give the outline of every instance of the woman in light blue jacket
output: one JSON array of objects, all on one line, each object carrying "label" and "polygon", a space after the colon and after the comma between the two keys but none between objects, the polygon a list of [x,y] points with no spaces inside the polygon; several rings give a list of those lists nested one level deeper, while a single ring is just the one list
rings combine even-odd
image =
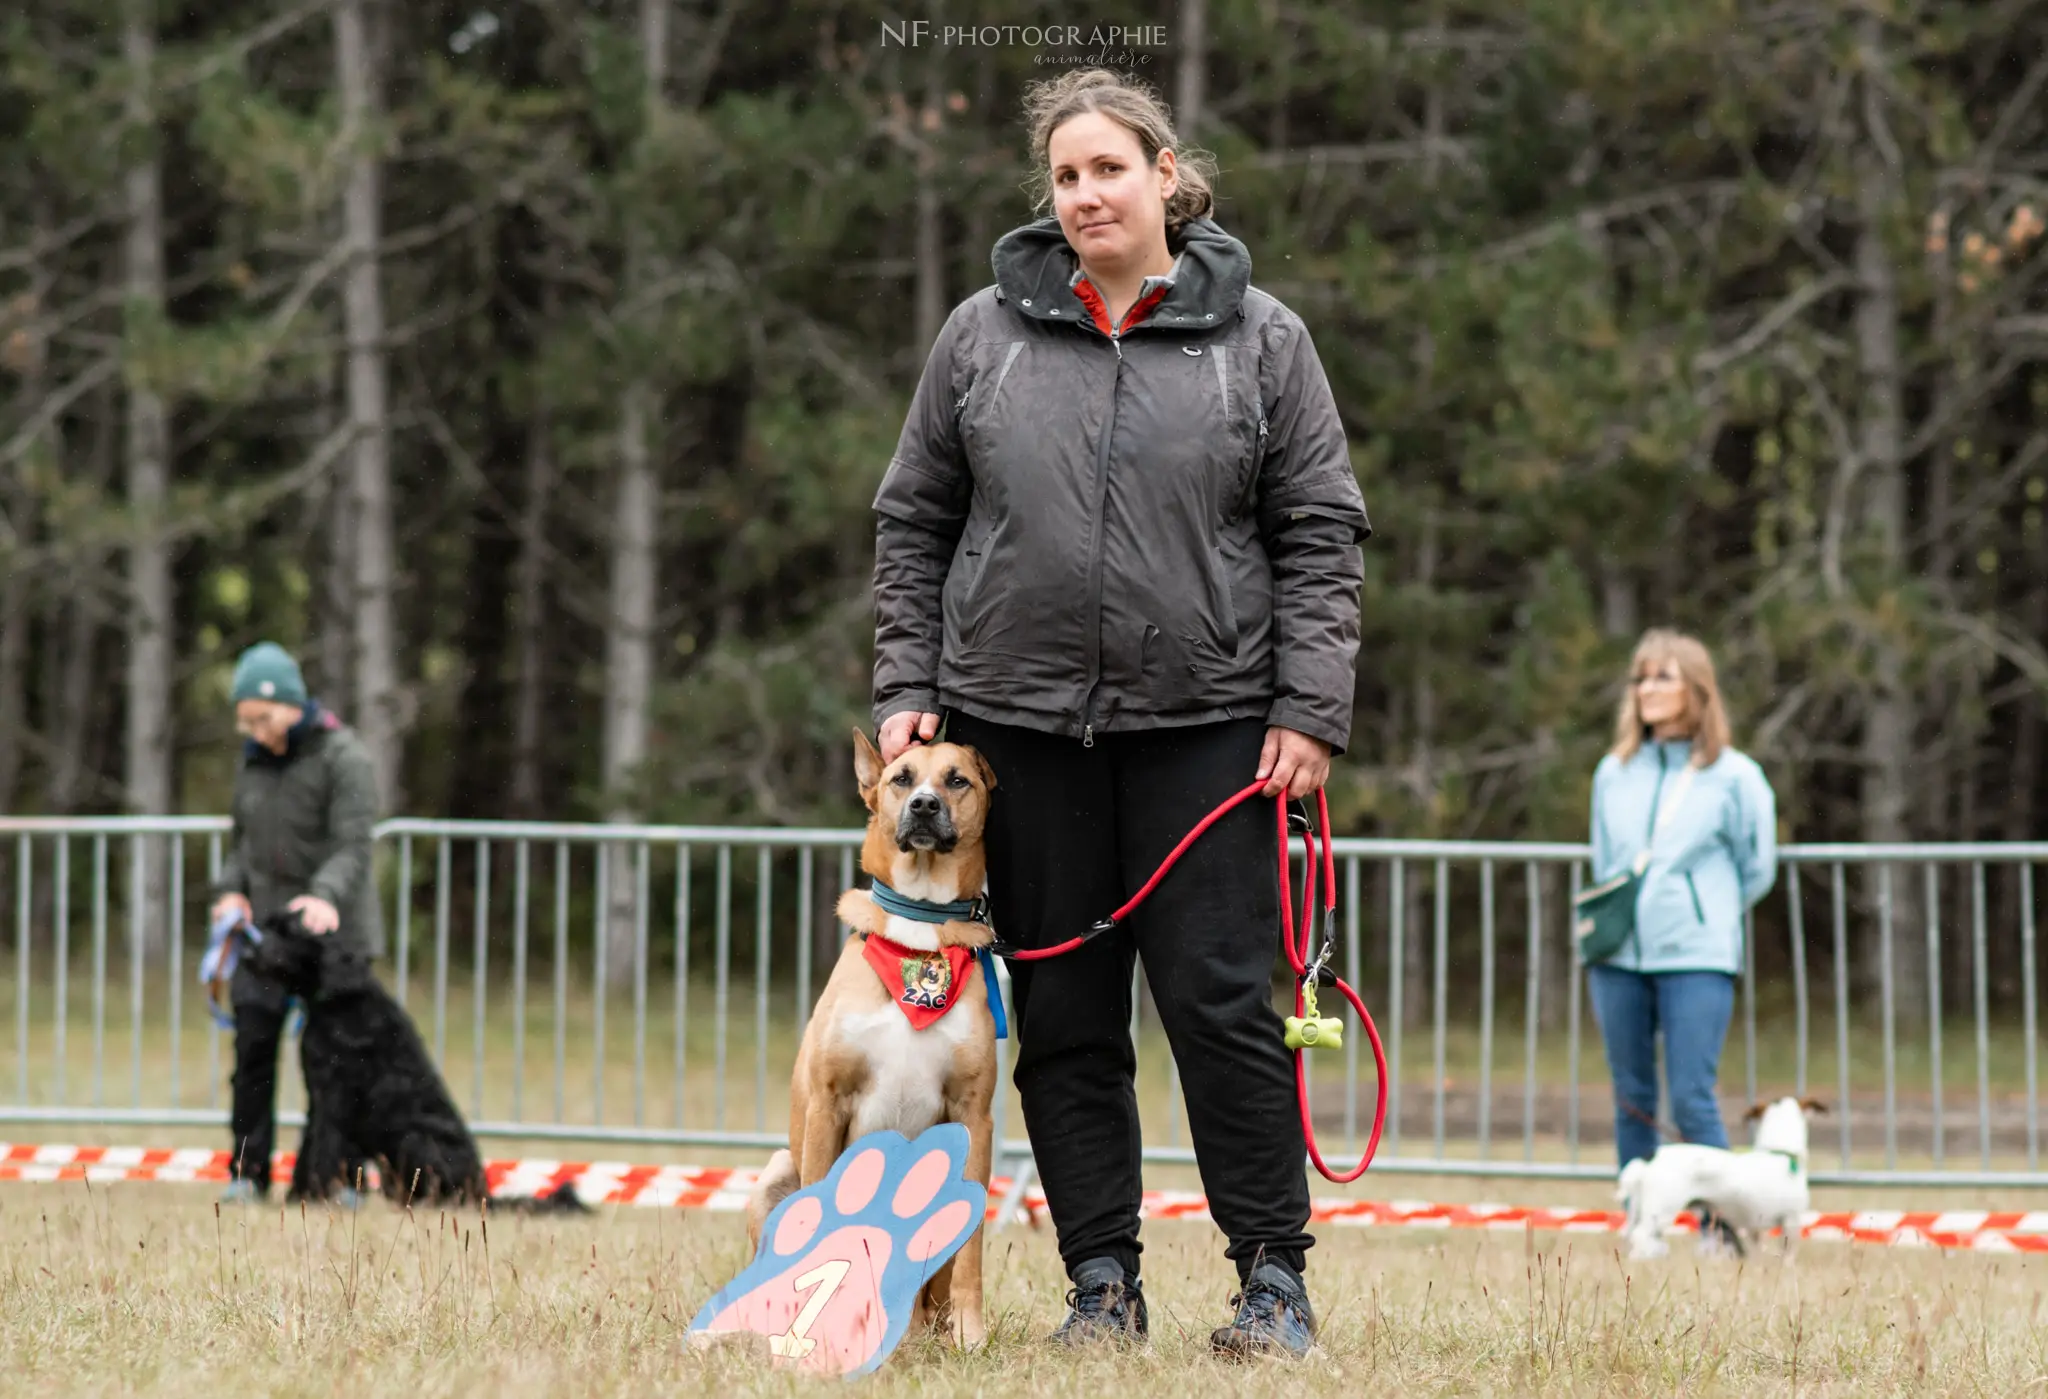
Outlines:
[{"label": "woman in light blue jacket", "polygon": [[1725,1148],[1727,1139],[1715,1095],[1719,1056],[1731,1018],[1737,977],[1743,965],[1745,913],[1771,889],[1776,875],[1775,795],[1758,764],[1734,748],[1709,653],[1696,638],[1655,628],[1639,642],[1619,710],[1615,745],[1595,770],[1591,818],[1592,870],[1596,883],[1629,871],[1647,847],[1651,854],[1638,892],[1635,935],[1612,959],[1588,968],[1590,992],[1613,1078],[1619,1164],[1653,1155],[1659,1144],[1657,1124],[1656,1037],[1662,1032],[1673,1119],[1683,1141]]}]

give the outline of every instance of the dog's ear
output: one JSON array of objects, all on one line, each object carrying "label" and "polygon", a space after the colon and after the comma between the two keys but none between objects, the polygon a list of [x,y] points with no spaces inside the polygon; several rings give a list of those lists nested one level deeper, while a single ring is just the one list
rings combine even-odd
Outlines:
[{"label": "dog's ear", "polygon": [[976,748],[968,747],[964,750],[971,755],[976,768],[982,779],[986,790],[993,791],[997,785],[997,779],[992,767],[985,757]]},{"label": "dog's ear", "polygon": [[1810,1097],[1799,1100],[1799,1104],[1803,1110],[1809,1114],[1826,1114],[1829,1110],[1824,1102]]},{"label": "dog's ear", "polygon": [[1763,1101],[1757,1101],[1744,1114],[1743,1121],[1747,1123],[1759,1120],[1768,1110],[1770,1104]]},{"label": "dog's ear", "polygon": [[868,801],[878,784],[885,765],[878,750],[862,729],[853,729],[854,744],[854,769],[857,785],[864,801]]}]

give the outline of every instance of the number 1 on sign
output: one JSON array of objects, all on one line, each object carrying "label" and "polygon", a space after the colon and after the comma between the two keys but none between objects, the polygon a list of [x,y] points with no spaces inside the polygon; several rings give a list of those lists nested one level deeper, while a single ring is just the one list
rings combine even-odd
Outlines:
[{"label": "number 1 on sign", "polygon": [[795,1289],[814,1288],[787,1331],[770,1338],[771,1353],[781,1358],[800,1359],[808,1356],[817,1344],[807,1334],[824,1310],[850,1270],[852,1264],[846,1260],[834,1260],[792,1280]]}]

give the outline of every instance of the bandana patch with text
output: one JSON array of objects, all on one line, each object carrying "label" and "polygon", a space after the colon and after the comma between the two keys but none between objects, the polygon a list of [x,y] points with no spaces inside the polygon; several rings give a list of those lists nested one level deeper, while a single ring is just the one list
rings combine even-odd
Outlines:
[{"label": "bandana patch with text", "polygon": [[930,952],[906,947],[871,933],[865,940],[863,954],[914,1029],[926,1029],[955,1005],[974,955],[970,949],[949,946]]}]

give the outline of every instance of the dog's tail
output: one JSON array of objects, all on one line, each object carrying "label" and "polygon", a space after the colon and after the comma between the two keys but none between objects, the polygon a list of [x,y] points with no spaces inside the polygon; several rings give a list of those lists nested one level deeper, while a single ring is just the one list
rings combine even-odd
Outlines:
[{"label": "dog's tail", "polygon": [[757,1243],[766,1219],[778,1205],[798,1188],[800,1181],[791,1153],[786,1149],[778,1149],[771,1157],[757,1179],[753,1193],[746,1206],[750,1240]]}]

